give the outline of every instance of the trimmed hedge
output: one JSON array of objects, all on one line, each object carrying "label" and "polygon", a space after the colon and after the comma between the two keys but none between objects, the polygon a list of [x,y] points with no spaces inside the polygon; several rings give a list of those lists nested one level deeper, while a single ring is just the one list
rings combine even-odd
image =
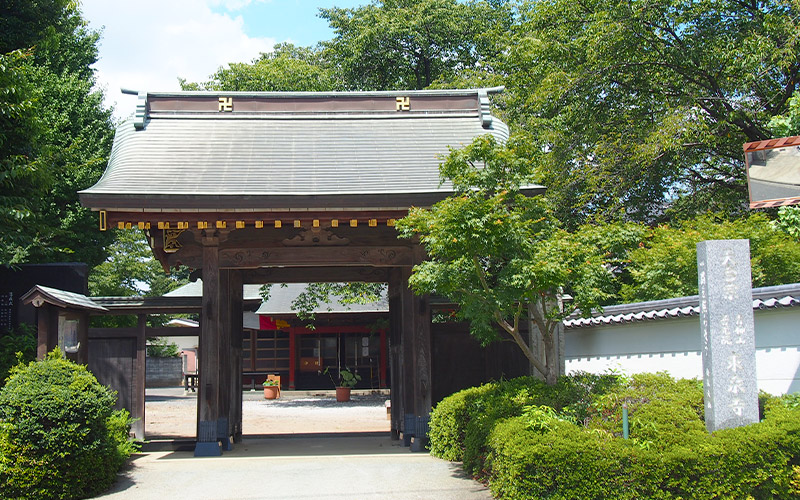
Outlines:
[{"label": "trimmed hedge", "polygon": [[797,466],[800,455],[800,411],[781,408],[770,411],[763,423],[701,435],[695,435],[665,450],[641,447],[634,441],[626,441],[602,432],[592,432],[570,423],[558,422],[549,431],[541,432],[532,429],[524,417],[517,417],[500,422],[489,436],[487,464],[491,490],[498,498],[521,499],[677,499],[752,498],[757,500],[798,498],[800,479]]},{"label": "trimmed hedge", "polygon": [[[598,378],[594,384],[577,383],[568,377],[558,382],[561,387],[597,387],[598,391],[572,393],[580,395],[579,401],[552,407],[539,402],[552,394],[531,379],[489,384],[464,391],[443,400],[434,411],[431,422],[431,450],[435,455],[453,460],[463,456],[466,470],[489,481],[493,494],[502,499],[698,499],[721,498],[786,499],[800,497],[800,411],[795,398],[761,398],[766,404],[765,419],[760,423],[710,434],[705,431],[701,383],[694,380],[675,380],[665,374],[642,374],[629,378]],[[622,440],[621,403],[628,402],[632,440]],[[583,419],[576,408],[585,409]]]},{"label": "trimmed hedge", "polygon": [[61,358],[59,354],[51,354],[47,359],[14,368],[5,386],[0,391],[0,491],[3,498],[56,498],[60,499],[83,498],[102,492],[112,484],[120,467],[135,448],[129,440],[130,419],[127,411],[113,411],[116,394],[100,384],[86,368]]},{"label": "trimmed hedge", "polygon": [[587,418],[594,398],[607,392],[618,384],[619,377],[612,375],[581,374],[560,378],[556,385],[549,386],[540,380],[529,377],[522,377],[510,380],[491,383],[461,391],[442,400],[432,412],[429,432],[430,450],[433,455],[450,461],[463,461],[465,471],[475,475],[480,474],[486,454],[486,442],[489,434],[498,420],[522,415],[529,406],[545,405],[575,420],[582,421]]}]

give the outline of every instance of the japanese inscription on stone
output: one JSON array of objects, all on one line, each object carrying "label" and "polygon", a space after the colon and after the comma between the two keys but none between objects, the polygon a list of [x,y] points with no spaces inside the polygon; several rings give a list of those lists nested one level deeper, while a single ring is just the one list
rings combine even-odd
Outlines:
[{"label": "japanese inscription on stone", "polygon": [[698,276],[703,369],[705,397],[705,417],[707,429],[711,432],[720,429],[740,426],[758,422],[758,412],[751,282],[749,240],[719,240],[699,242],[697,246]]}]

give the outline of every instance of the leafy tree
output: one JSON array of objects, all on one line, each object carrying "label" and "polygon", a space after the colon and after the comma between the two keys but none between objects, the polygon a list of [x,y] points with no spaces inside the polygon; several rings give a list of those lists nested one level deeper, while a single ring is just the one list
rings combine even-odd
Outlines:
[{"label": "leafy tree", "polygon": [[[188,282],[188,268],[180,268],[175,270],[169,275],[165,273],[160,264],[154,257],[143,233],[136,230],[118,230],[114,241],[107,248],[108,256],[106,260],[93,268],[89,276],[89,290],[91,296],[160,296]],[[135,326],[136,318],[132,316],[105,316],[92,318],[94,326],[116,327]],[[166,318],[160,316],[150,315],[149,320],[153,326],[161,326]]]},{"label": "leafy tree", "polygon": [[96,231],[96,217],[78,203],[77,190],[90,186],[101,176],[112,143],[111,111],[103,108],[101,94],[92,90],[94,78],[91,66],[96,60],[99,34],[89,31],[74,1],[47,0],[39,2],[6,2],[0,8],[0,58],[0,170],[0,250],[0,264],[77,260],[93,265],[103,260],[103,248],[113,235]]},{"label": "leafy tree", "polygon": [[[772,118],[768,125],[770,130],[775,137],[785,137],[789,136],[800,135],[800,92],[795,92],[789,101],[788,110],[784,115],[779,115]],[[795,238],[800,239],[800,208],[791,206],[785,206],[780,208],[778,212],[777,226]]]},{"label": "leafy tree", "polygon": [[[470,322],[470,331],[483,345],[501,338],[496,325],[517,344],[535,368],[550,384],[555,383],[559,368],[556,333],[562,319],[578,308],[588,312],[614,293],[612,270],[616,256],[621,255],[623,246],[641,235],[641,227],[636,225],[588,226],[573,233],[561,228],[541,197],[528,197],[520,190],[532,177],[532,162],[528,160],[527,141],[515,137],[506,145],[499,145],[492,136],[482,136],[461,150],[453,150],[440,167],[441,179],[452,183],[455,194],[427,209],[414,207],[407,217],[396,223],[400,235],[408,238],[417,237],[427,252],[428,260],[416,266],[410,280],[412,287],[420,293],[434,293],[447,296],[459,306],[456,317]],[[523,336],[521,327],[527,319],[535,326],[546,353],[543,361]],[[572,301],[562,302],[561,293],[570,293]]]},{"label": "leafy tree", "polygon": [[230,63],[228,68],[221,68],[211,76],[209,81],[201,84],[188,82],[181,80],[183,90],[265,91],[329,91],[341,89],[342,85],[340,79],[331,66],[324,58],[320,49],[309,47],[298,47],[290,43],[275,44],[273,52],[263,53],[251,63]]},{"label": "leafy tree", "polygon": [[[319,282],[307,284],[305,288],[291,303],[291,309],[297,313],[298,318],[305,321],[313,321],[315,317],[315,311],[326,306],[334,298],[344,305],[361,304],[367,304],[379,301],[386,289],[386,283],[364,283],[360,282],[336,283]],[[273,284],[261,286],[260,293],[264,301],[269,300]],[[285,283],[280,285],[285,287]]]},{"label": "leafy tree", "polygon": [[794,206],[783,206],[778,211],[778,219],[772,222],[774,225],[796,239],[800,241],[800,207]]},{"label": "leafy tree", "polygon": [[789,99],[800,83],[800,33],[797,29],[797,3],[787,0],[756,1],[712,0],[707,2],[592,0],[581,2],[555,0],[548,2],[525,2],[520,7],[520,21],[513,26],[500,68],[506,76],[508,112],[513,123],[529,132],[537,150],[538,181],[548,187],[558,217],[574,227],[596,214],[647,221],[686,217],[708,210],[742,214],[746,207],[742,143],[769,138],[767,124],[771,117],[786,111]]},{"label": "leafy tree", "polygon": [[800,92],[796,91],[788,102],[788,108],[786,113],[782,115],[778,115],[773,117],[768,124],[769,131],[776,137],[785,137],[789,136],[800,135]]},{"label": "leafy tree", "polygon": [[510,23],[510,11],[503,1],[478,1],[460,2],[453,0],[376,0],[362,7],[320,9],[320,16],[328,21],[335,34],[334,39],[322,44],[330,52],[329,59],[336,62],[348,89],[361,90],[422,89],[437,80],[475,66],[483,58],[483,54],[495,47],[488,35],[490,27],[499,22]]},{"label": "leafy tree", "polygon": [[20,248],[26,241],[25,229],[32,210],[32,201],[44,194],[46,186],[50,181],[50,174],[45,165],[34,160],[31,155],[39,125],[34,110],[34,103],[30,98],[32,87],[28,77],[30,69],[26,62],[31,54],[20,51],[16,51],[6,54],[0,54],[0,242],[0,263],[17,263],[25,257]]},{"label": "leafy tree", "polygon": [[800,241],[774,228],[765,214],[757,213],[745,218],[731,221],[721,220],[710,214],[671,225],[662,225],[651,230],[642,245],[629,253],[630,260],[627,271],[630,281],[622,286],[620,293],[623,300],[630,302],[663,299],[697,294],[697,275],[696,244],[703,240],[726,239],[750,239],[752,283],[754,287],[800,282]]}]

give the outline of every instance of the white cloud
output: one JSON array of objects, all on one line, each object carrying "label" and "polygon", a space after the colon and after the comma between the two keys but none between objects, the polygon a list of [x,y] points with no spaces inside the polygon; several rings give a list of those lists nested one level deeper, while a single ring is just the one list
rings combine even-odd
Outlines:
[{"label": "white cloud", "polygon": [[137,90],[160,91],[179,90],[178,77],[193,81],[203,81],[220,67],[232,62],[246,62],[271,49],[277,41],[271,38],[253,38],[244,33],[244,23],[241,17],[213,11],[208,5],[245,6],[250,0],[210,0],[206,2],[195,0],[139,0],[135,2],[110,2],[106,0],[84,0],[81,8],[92,29],[103,28],[99,60],[96,66],[99,86],[105,88],[107,105],[116,104],[116,117],[128,116],[135,108],[135,98],[121,95],[119,91],[121,87]]}]

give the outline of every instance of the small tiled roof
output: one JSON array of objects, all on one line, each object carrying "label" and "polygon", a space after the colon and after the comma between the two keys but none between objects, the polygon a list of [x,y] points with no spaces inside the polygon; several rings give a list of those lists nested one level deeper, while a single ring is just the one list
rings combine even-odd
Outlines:
[{"label": "small tiled roof", "polygon": [[[197,279],[196,281],[190,282],[176,289],[164,294],[164,297],[202,297],[203,285],[202,279]],[[261,285],[255,284],[243,284],[243,300],[246,302],[259,301],[261,300],[261,296],[259,292]]]},{"label": "small tiled roof", "polygon": [[[255,314],[260,315],[295,315],[291,304],[306,287],[307,283],[293,283],[284,285],[276,284],[271,286],[268,301],[262,302]],[[379,301],[367,304],[342,304],[336,297],[332,297],[331,302],[322,305],[313,312],[318,314],[339,313],[388,312],[388,300],[384,294]],[[164,297],[202,297],[202,280],[198,279],[164,295]],[[261,300],[260,289],[262,285],[254,284],[244,284],[244,301],[251,301]]]},{"label": "small tiled roof", "polygon": [[[303,197],[304,207],[330,206],[332,202],[346,203],[348,207],[406,207],[433,196],[444,197],[450,192],[448,185],[440,185],[438,166],[449,147],[458,148],[480,135],[491,134],[503,142],[508,136],[508,126],[490,115],[487,94],[500,89],[341,93],[251,93],[221,92],[140,93],[141,111],[118,127],[107,169],[98,183],[80,193],[83,203],[91,207],[113,210],[160,208],[173,210],[254,209],[293,208],[293,198]],[[395,110],[396,99],[408,99],[409,111]],[[232,101],[232,112],[218,111],[224,98]],[[532,191],[542,190],[541,186],[531,186]]]},{"label": "small tiled roof", "polygon": [[[259,315],[280,315],[295,314],[291,304],[305,288],[307,284],[301,283],[281,285],[277,284],[271,287],[269,300],[263,303],[255,313]],[[384,313],[389,311],[388,300],[384,294],[379,301],[366,304],[342,304],[337,297],[331,297],[331,301],[321,305],[312,312],[316,314],[359,313]]]},{"label": "small tiled roof", "polygon": [[[616,324],[699,315],[699,295],[685,297],[618,305],[604,307],[602,312],[596,312],[590,317],[584,318],[575,313],[563,321],[566,328],[575,328]],[[791,307],[800,305],[800,283],[756,288],[752,289],[753,309],[762,309],[784,307]]]},{"label": "small tiled roof", "polygon": [[37,285],[20,298],[25,303],[32,303],[36,297],[39,297],[45,302],[64,308],[69,308],[100,312],[108,312],[106,308],[93,302],[92,299],[82,294],[62,290],[44,286]]}]

